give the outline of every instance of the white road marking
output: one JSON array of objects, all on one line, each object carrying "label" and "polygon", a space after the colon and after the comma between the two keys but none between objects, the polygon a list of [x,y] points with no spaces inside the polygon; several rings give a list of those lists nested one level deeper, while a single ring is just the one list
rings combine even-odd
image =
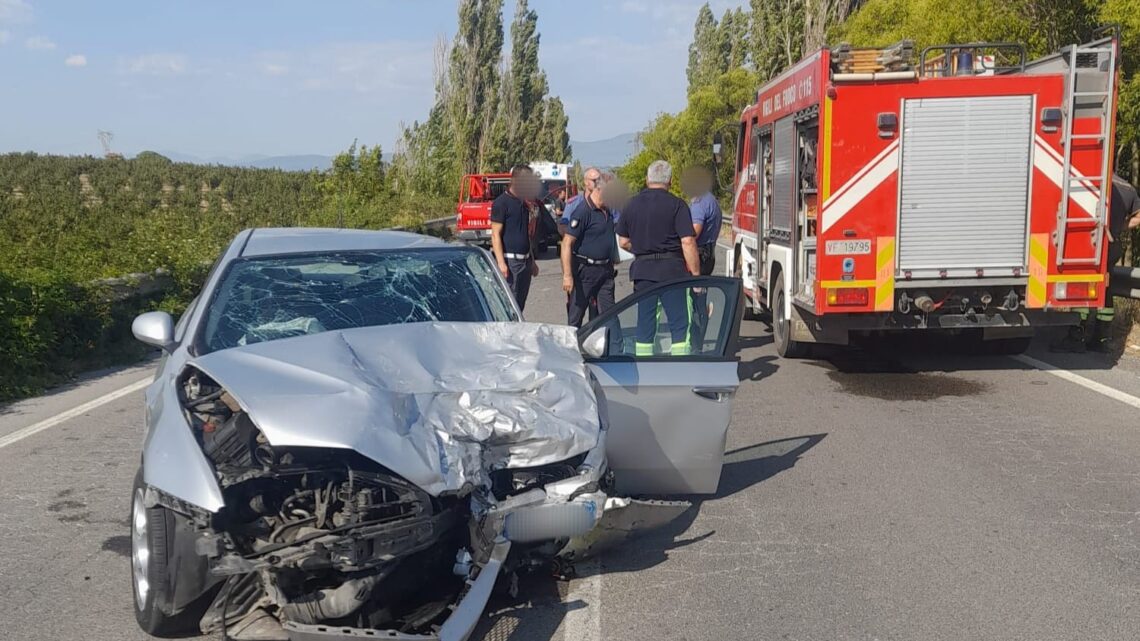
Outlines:
[{"label": "white road marking", "polygon": [[[597,641],[602,639],[601,620],[602,570],[601,563],[596,557],[578,564],[577,569],[583,574],[583,578],[573,580],[564,603],[568,606],[563,621],[563,641]],[[579,608],[579,603],[586,604]]]},{"label": "white road marking", "polygon": [[1022,355],[1012,356],[1016,360],[1025,364],[1086,388],[1109,398],[1122,402],[1140,410],[1140,398],[1128,394],[1116,389],[1031,357]]},{"label": "white road marking", "polygon": [[153,379],[148,376],[147,378],[133,383],[49,418],[41,421],[0,438],[0,449],[86,413],[101,406],[142,389],[151,383]]}]

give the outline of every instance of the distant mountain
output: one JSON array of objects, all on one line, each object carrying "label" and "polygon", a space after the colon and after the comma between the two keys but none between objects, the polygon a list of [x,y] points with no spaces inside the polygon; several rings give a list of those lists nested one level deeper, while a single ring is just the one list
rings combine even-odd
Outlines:
[{"label": "distant mountain", "polygon": [[608,168],[622,166],[635,153],[637,145],[636,141],[637,133],[627,133],[603,140],[593,141],[571,141],[572,152],[576,160],[580,161],[584,167],[592,165]]},{"label": "distant mountain", "polygon": [[278,156],[268,156],[261,154],[252,154],[235,157],[217,156],[206,158],[178,152],[165,150],[157,152],[173,161],[197,164],[261,168],[273,168],[289,171],[308,171],[314,169],[322,170],[330,168],[333,157],[313,154]]},{"label": "distant mountain", "polygon": [[330,168],[332,163],[333,157],[314,154],[286,156],[273,156],[250,162],[246,165],[255,168],[274,168],[289,171],[308,171],[313,169],[322,170]]}]

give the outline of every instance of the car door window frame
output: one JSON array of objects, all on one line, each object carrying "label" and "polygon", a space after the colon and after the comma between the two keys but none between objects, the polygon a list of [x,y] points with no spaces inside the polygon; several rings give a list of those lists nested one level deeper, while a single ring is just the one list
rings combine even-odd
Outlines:
[{"label": "car door window frame", "polygon": [[[726,295],[735,297],[735,310],[727,330],[729,334],[726,341],[723,355],[701,353],[684,355],[659,354],[638,356],[630,354],[609,354],[600,358],[584,355],[585,362],[717,362],[736,361],[739,350],[739,335],[743,312],[743,289],[739,279],[715,276],[690,276],[660,283],[640,292],[636,292],[620,300],[611,308],[579,329],[578,336],[579,345],[596,330],[611,324],[627,309],[637,305],[639,300],[679,286],[689,289],[704,287],[717,287],[726,289]],[[607,337],[608,342],[613,337]]]}]

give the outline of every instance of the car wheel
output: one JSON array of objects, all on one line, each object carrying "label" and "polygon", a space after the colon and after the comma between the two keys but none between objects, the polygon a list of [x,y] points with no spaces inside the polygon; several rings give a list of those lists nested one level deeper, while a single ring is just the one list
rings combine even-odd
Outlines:
[{"label": "car wheel", "polygon": [[174,579],[170,571],[170,553],[174,529],[174,516],[167,508],[160,506],[146,508],[144,500],[145,492],[141,468],[135,478],[131,502],[131,571],[136,620],[143,630],[152,636],[169,636],[197,630],[197,621],[189,611],[173,616],[168,614],[170,606]]},{"label": "car wheel", "polygon": [[773,325],[773,331],[778,354],[785,358],[802,358],[806,356],[808,351],[808,346],[791,338],[791,320],[784,317],[783,311],[786,304],[784,289],[784,276],[782,272],[777,278],[774,288],[773,297],[774,303],[772,307]]}]

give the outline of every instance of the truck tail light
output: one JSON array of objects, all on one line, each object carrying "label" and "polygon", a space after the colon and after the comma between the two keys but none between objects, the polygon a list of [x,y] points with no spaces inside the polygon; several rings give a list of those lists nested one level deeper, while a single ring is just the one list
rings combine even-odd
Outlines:
[{"label": "truck tail light", "polygon": [[831,306],[866,306],[869,301],[869,290],[866,288],[837,288],[827,290],[827,303]]},{"label": "truck tail light", "polygon": [[1055,286],[1055,297],[1059,300],[1079,300],[1084,301],[1096,299],[1097,295],[1097,285],[1093,282],[1058,282]]}]

